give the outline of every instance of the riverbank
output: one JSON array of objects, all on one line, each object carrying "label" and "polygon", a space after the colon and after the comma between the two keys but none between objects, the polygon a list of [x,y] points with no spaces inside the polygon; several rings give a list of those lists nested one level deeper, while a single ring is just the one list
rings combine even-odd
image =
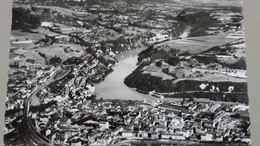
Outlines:
[{"label": "riverbank", "polygon": [[[142,47],[140,49],[136,49],[127,51],[122,53],[115,56],[119,63],[115,65],[112,67],[113,71],[106,76],[104,80],[98,84],[97,85],[95,89],[95,94],[96,94],[98,98],[108,99],[112,99],[133,100],[140,100],[138,101],[146,100],[150,101],[151,100],[158,100],[158,97],[151,94],[149,94],[149,92],[138,89],[131,88],[124,83],[125,82],[125,78],[131,74],[138,66],[138,61],[139,53],[144,51],[148,48]],[[180,37],[185,38],[187,38],[189,34],[192,27],[191,26],[187,26],[184,31],[180,36]],[[154,44],[149,47],[151,47],[166,42],[171,40],[165,40]]]},{"label": "riverbank", "polygon": [[142,48],[138,49],[132,50],[125,52],[124,52],[114,57],[120,62],[112,67],[113,71],[107,75],[103,81],[96,85],[95,92],[95,93],[98,98],[109,99],[133,100],[137,100],[141,101],[145,99],[148,100],[155,100],[159,99],[148,95],[137,92],[133,89],[130,88],[124,84],[124,81],[125,77],[132,73],[132,71],[136,69],[137,67],[137,61],[138,53],[142,51],[145,48]]}]

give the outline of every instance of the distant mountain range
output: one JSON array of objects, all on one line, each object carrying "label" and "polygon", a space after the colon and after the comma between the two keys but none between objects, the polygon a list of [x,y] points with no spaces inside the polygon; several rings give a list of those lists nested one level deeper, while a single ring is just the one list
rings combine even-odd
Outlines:
[{"label": "distant mountain range", "polygon": [[243,0],[170,0],[173,1],[183,3],[187,3],[198,4],[202,4],[209,5],[214,4],[224,6],[242,6]]},{"label": "distant mountain range", "polygon": [[123,0],[121,1],[125,1],[129,3],[139,3],[143,1],[143,2],[147,1],[145,2],[150,2],[167,3],[173,3],[182,4],[195,5],[201,5],[199,4],[208,5],[210,6],[211,5],[228,6],[242,6],[243,2],[243,0]]}]

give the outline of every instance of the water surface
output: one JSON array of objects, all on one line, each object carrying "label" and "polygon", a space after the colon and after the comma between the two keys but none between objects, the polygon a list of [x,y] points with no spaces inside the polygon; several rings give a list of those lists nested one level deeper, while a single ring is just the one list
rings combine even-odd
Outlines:
[{"label": "water surface", "polygon": [[[136,50],[131,50],[120,54],[116,56],[116,58],[119,62],[119,64],[112,67],[114,71],[109,74],[105,79],[105,80],[100,83],[96,86],[95,92],[97,96],[97,97],[101,97],[104,99],[112,99],[131,100],[144,100],[149,101],[154,100],[158,100],[159,98],[154,97],[150,95],[140,93],[135,90],[131,88],[130,88],[124,84],[124,79],[130,74],[137,68],[137,63],[138,53],[142,51],[144,49],[134,49]],[[191,26],[187,26],[185,30],[180,36],[180,37],[185,38],[187,38],[190,32],[191,28]],[[173,99],[164,99],[167,100],[175,100]]]},{"label": "water surface", "polygon": [[119,64],[112,67],[114,71],[109,74],[105,79],[105,80],[100,83],[96,86],[96,90],[95,90],[97,97],[101,97],[104,99],[113,99],[132,100],[142,100],[146,99],[146,101],[155,100],[159,99],[152,96],[140,93],[135,90],[131,88],[130,88],[124,84],[124,79],[130,74],[137,68],[137,64],[136,66],[138,54],[141,50],[142,49],[137,49],[135,50],[131,50],[120,54],[116,56],[116,58],[119,62]]}]

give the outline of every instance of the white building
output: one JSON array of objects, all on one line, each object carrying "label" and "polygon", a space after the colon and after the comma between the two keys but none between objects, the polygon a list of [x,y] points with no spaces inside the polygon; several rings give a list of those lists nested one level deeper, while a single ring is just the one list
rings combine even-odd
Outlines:
[{"label": "white building", "polygon": [[53,23],[51,22],[42,22],[41,25],[41,27],[53,27]]},{"label": "white building", "polygon": [[201,140],[204,141],[212,141],[213,139],[213,135],[211,134],[206,133],[201,135]]}]

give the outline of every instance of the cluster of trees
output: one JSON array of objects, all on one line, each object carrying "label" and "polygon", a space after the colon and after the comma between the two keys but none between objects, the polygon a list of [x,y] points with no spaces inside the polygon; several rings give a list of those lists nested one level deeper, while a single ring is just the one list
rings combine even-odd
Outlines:
[{"label": "cluster of trees", "polygon": [[33,13],[32,9],[20,7],[18,8],[13,8],[12,11],[12,24],[11,28],[14,30],[14,29],[18,29],[27,30],[31,28],[36,28],[40,26],[40,20],[39,16],[34,13]]},{"label": "cluster of trees", "polygon": [[176,57],[176,54],[180,53],[180,51],[176,49],[171,49],[168,51],[163,50],[165,49],[154,48],[154,46],[151,46],[149,47],[145,50],[139,53],[138,56],[139,56],[138,58],[138,62],[141,62],[144,58],[148,58],[149,56],[149,60],[150,59],[148,64],[149,64],[155,60],[157,59],[164,60],[168,63],[172,65],[176,65],[178,63],[182,60],[184,59],[179,59],[179,57]]},{"label": "cluster of trees", "polygon": [[[217,59],[215,55],[209,56],[200,56],[196,55],[198,56],[194,56],[192,57],[198,60],[198,61],[203,63],[205,64],[214,63],[218,63],[222,65],[223,67],[227,67],[231,69],[241,69],[246,70],[247,68],[246,60],[245,58],[241,58],[239,59],[234,63],[228,63],[222,62]],[[211,53],[221,55],[229,55],[228,51],[232,51],[233,48],[230,47],[230,44],[226,44],[224,48],[223,48],[220,46],[215,46],[201,53]],[[235,59],[239,58],[237,56],[233,55]]]},{"label": "cluster of trees", "polygon": [[41,39],[37,42],[35,42],[36,45],[42,43],[46,45],[49,44],[51,45],[55,43],[56,41],[55,37],[51,36],[47,36],[46,34],[45,38]]},{"label": "cluster of trees", "polygon": [[151,91],[155,90],[157,92],[166,92],[173,91],[173,87],[172,82],[171,80],[163,80],[161,79],[163,78],[159,77],[152,76],[148,74],[143,74],[140,72],[133,72],[133,73],[126,77],[124,81],[124,83],[128,86],[132,88],[137,88],[144,91]]},{"label": "cluster of trees", "polygon": [[[113,45],[112,50],[113,48],[113,51],[123,52],[127,50],[127,47],[125,46],[130,45],[127,39],[123,37],[121,37],[117,38],[118,39],[108,41],[107,43],[112,43]],[[124,44],[124,46],[121,45]]]},{"label": "cluster of trees", "polygon": [[246,60],[244,58],[240,58],[239,60],[234,63],[228,64],[230,63],[221,63],[222,65],[231,69],[241,69],[246,70],[247,68]]},{"label": "cluster of trees", "polygon": [[[125,78],[124,83],[128,86],[134,88],[136,88],[142,91],[151,91],[155,90],[157,92],[183,92],[181,93],[177,93],[173,95],[170,95],[170,97],[177,98],[208,98],[213,100],[226,101],[232,101],[237,102],[235,101],[246,103],[248,102],[247,89],[247,83],[243,83],[223,82],[208,82],[208,86],[203,90],[199,87],[202,83],[206,83],[201,81],[187,80],[180,81],[175,84],[172,83],[172,80],[163,80],[159,77],[155,77],[148,74],[143,74],[139,71],[136,71],[131,74]],[[207,92],[209,93],[202,92],[205,91],[210,91],[212,88],[212,86],[218,87],[219,91],[215,90],[215,92]],[[231,93],[226,93],[231,85],[235,88],[234,89]],[[184,93],[187,91],[196,91],[192,93]],[[228,94],[225,96],[223,95]]]},{"label": "cluster of trees", "polygon": [[102,56],[98,58],[100,62],[106,66],[108,66],[110,64],[114,64],[117,62],[115,60],[107,59],[106,59]]},{"label": "cluster of trees", "polygon": [[40,52],[38,52],[39,55],[44,58],[47,59],[46,55],[44,53]]},{"label": "cluster of trees", "polygon": [[215,53],[216,55],[216,52],[223,51],[227,51],[227,49],[220,48],[222,47],[220,46],[213,46],[213,47],[202,52],[203,54],[206,53]]},{"label": "cluster of trees", "polygon": [[192,28],[189,36],[195,37],[196,36],[200,36],[207,35],[206,31],[208,27],[213,26],[219,25],[218,22],[219,24],[218,20],[210,16],[210,12],[204,11],[196,12],[198,13],[186,14],[186,11],[188,10],[184,9],[183,11],[178,14],[177,19],[178,20],[183,22],[188,25],[192,26]]},{"label": "cluster of trees", "polygon": [[76,57],[71,57],[69,58],[63,62],[63,64],[68,65],[80,65],[78,64],[83,63],[84,60],[81,59]]},{"label": "cluster of trees", "polygon": [[214,55],[215,56],[203,55],[195,55],[190,58],[193,58],[197,60],[197,61],[206,65],[209,64],[214,63],[218,63],[219,62],[216,56]]},{"label": "cluster of trees", "polygon": [[175,66],[181,61],[187,61],[184,59],[180,59],[180,58],[176,56],[172,56],[167,59],[167,63],[173,66]]},{"label": "cluster of trees", "polygon": [[153,55],[154,49],[154,45],[153,45],[149,47],[143,51],[138,54],[138,62],[141,62],[143,58],[145,58],[151,55],[152,53]]},{"label": "cluster of trees", "polygon": [[54,82],[53,82],[47,86],[48,91],[55,94],[60,94],[64,91],[62,90],[65,86],[64,82],[65,83],[66,83],[74,77],[74,76],[70,71],[70,73],[60,80],[58,80]]},{"label": "cluster of trees", "polygon": [[48,62],[50,63],[48,64],[52,64],[56,65],[61,63],[62,61],[63,60],[59,57],[55,55],[54,57],[50,58]]}]

